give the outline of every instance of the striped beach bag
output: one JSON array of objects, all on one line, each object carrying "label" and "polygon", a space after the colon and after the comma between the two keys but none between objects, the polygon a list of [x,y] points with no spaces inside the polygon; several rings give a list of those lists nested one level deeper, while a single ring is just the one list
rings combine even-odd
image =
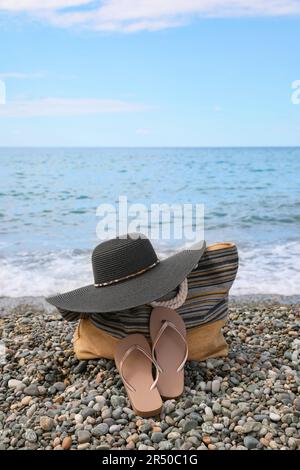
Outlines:
[{"label": "striped beach bag", "polygon": [[[232,243],[218,243],[207,247],[198,264],[188,277],[188,293],[185,303],[176,311],[183,317],[187,330],[187,337],[190,360],[204,360],[211,357],[217,357],[227,355],[228,351],[228,346],[222,334],[222,328],[226,322],[228,310],[228,294],[236,276],[238,268],[238,254],[237,247]],[[78,359],[82,360],[98,358],[104,358],[113,359],[114,349],[119,339],[133,333],[141,333],[149,338],[149,319],[152,308],[149,304],[137,307],[112,313],[101,313],[82,314],[74,312],[59,310],[65,320],[78,322],[75,330],[73,342],[75,353]],[[177,292],[171,292],[168,297],[174,296]]]}]

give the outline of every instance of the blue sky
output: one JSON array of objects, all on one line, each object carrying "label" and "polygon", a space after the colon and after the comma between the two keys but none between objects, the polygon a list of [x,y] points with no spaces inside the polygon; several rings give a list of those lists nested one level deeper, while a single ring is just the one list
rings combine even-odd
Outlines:
[{"label": "blue sky", "polygon": [[0,77],[6,88],[6,104],[0,104],[0,146],[211,146],[255,146],[300,145],[300,105],[292,102],[292,83],[300,78],[299,58],[300,30],[300,2],[289,0],[268,0],[266,10],[260,11],[259,2],[253,1],[253,11],[247,11],[247,1],[237,0],[238,8],[232,10],[231,0],[201,1],[150,2],[133,0],[107,0],[103,2],[91,2],[87,0],[63,0],[45,1],[44,11],[37,7],[37,0],[16,0],[0,0]]}]

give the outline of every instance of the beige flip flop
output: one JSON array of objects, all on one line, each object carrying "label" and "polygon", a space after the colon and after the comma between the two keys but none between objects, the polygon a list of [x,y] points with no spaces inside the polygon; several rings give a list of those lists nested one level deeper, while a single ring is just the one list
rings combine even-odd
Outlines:
[{"label": "beige flip flop", "polygon": [[[159,375],[159,368],[152,356],[150,347],[146,338],[140,334],[132,334],[121,340],[117,343],[114,356],[116,365],[121,377],[133,408],[136,414],[142,417],[147,417],[154,416],[160,413],[162,406],[162,400],[157,387],[157,383]],[[156,369],[156,377],[153,381],[152,368],[153,364]]]},{"label": "beige flip flop", "polygon": [[152,355],[159,367],[159,375],[157,383],[158,390],[162,397],[167,398],[175,398],[179,396],[183,393],[184,385],[184,365],[188,356],[188,348],[186,338],[186,330],[184,322],[180,316],[172,309],[164,307],[157,307],[152,310],[150,321],[150,334],[152,342]]}]

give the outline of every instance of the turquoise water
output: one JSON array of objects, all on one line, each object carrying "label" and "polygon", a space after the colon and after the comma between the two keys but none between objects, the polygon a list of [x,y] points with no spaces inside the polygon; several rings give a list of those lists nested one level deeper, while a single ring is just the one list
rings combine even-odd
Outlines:
[{"label": "turquoise water", "polygon": [[[223,241],[234,241],[239,247],[241,258],[241,269],[234,289],[236,293],[266,293],[299,294],[300,278],[300,148],[240,148],[213,149],[209,148],[117,149],[8,149],[1,148],[0,156],[0,295],[16,296],[21,295],[43,295],[89,283],[91,279],[89,260],[90,251],[98,241],[96,235],[96,226],[99,220],[96,215],[96,207],[102,203],[115,203],[120,195],[127,195],[129,202],[154,203],[203,203],[205,207],[205,236],[208,242]],[[160,251],[168,249],[164,245]]]}]

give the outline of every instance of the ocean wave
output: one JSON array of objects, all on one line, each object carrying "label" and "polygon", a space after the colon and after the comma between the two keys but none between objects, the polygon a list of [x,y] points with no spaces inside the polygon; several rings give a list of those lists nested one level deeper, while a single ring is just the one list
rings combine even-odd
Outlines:
[{"label": "ocean wave", "polygon": [[[27,296],[45,296],[74,289],[93,282],[93,277],[90,259],[91,251],[79,249],[54,252],[23,252],[11,257],[5,257],[1,258],[0,279],[0,296],[14,297]],[[268,245],[247,248],[243,247],[239,249],[240,265],[236,280],[231,291],[232,295],[261,294],[300,295],[300,242],[291,242],[286,244]],[[166,255],[167,251],[161,254]]]},{"label": "ocean wave", "polygon": [[239,250],[240,265],[237,277],[231,291],[232,295],[257,294],[300,295],[300,242],[290,242],[285,244],[269,245],[265,244],[260,247]]},{"label": "ocean wave", "polygon": [[60,292],[71,290],[92,282],[92,272],[90,260],[90,253],[83,250],[66,251],[61,252],[31,253],[20,253],[13,257],[2,259],[0,271],[0,295],[9,297],[28,296],[46,296]]}]

